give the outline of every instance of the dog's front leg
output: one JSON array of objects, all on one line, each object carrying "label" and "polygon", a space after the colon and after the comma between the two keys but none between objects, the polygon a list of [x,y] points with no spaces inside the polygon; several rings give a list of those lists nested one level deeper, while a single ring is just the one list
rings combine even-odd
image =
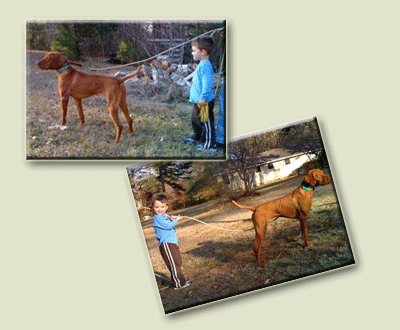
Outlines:
[{"label": "dog's front leg", "polygon": [[61,109],[62,113],[61,118],[61,125],[64,126],[66,125],[67,114],[67,110],[68,106],[69,96],[61,96]]},{"label": "dog's front leg", "polygon": [[308,233],[308,214],[302,213],[300,215],[300,220],[301,234],[303,241],[304,239],[305,246],[311,246],[313,245],[309,238]]}]

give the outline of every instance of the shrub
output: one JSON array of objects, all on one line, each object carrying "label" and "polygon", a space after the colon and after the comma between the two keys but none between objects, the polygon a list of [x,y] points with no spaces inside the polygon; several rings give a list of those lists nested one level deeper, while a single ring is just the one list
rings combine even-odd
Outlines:
[{"label": "shrub", "polygon": [[58,28],[60,33],[54,40],[51,44],[51,50],[58,51],[70,59],[80,59],[81,53],[79,48],[78,41],[75,35],[74,31],[72,31],[69,25],[65,23],[58,25]]},{"label": "shrub", "polygon": [[26,45],[27,49],[45,50],[49,49],[50,45],[46,34],[46,27],[44,23],[28,23],[27,25],[26,38]]}]

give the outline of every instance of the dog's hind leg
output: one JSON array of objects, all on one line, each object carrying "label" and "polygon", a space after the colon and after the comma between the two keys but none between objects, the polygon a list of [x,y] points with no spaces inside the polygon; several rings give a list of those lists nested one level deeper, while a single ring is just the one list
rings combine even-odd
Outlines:
[{"label": "dog's hind leg", "polygon": [[119,119],[118,112],[119,108],[118,105],[112,104],[111,103],[108,107],[109,113],[111,117],[115,127],[116,133],[116,137],[114,141],[114,143],[118,143],[119,142],[122,130],[122,125]]},{"label": "dog's hind leg", "polygon": [[83,125],[84,125],[85,121],[85,119],[83,111],[82,103],[81,99],[78,99],[74,98],[75,103],[78,111],[78,113],[80,120],[80,124]]},{"label": "dog's hind leg", "polygon": [[264,221],[266,220],[260,218],[255,212],[253,215],[253,222],[255,230],[255,240],[253,244],[253,251],[254,251],[258,267],[262,267],[261,253],[262,247],[266,232],[267,226],[267,221]]},{"label": "dog's hind leg", "polygon": [[128,107],[127,106],[126,97],[125,93],[121,96],[120,106],[124,115],[126,119],[128,124],[128,128],[131,133],[133,132],[133,126],[132,128],[133,121],[129,113]]}]

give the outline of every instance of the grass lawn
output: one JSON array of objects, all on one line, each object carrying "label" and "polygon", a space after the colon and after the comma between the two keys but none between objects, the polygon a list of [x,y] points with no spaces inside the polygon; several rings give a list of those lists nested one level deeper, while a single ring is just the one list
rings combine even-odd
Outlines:
[{"label": "grass lawn", "polygon": [[[45,52],[27,51],[26,58],[26,159],[127,159],[150,160],[166,159],[225,160],[225,151],[220,150],[216,152],[198,151],[194,144],[188,145],[183,143],[185,137],[191,134],[191,106],[186,98],[181,96],[178,90],[171,94],[173,98],[166,99],[167,90],[153,86],[149,80],[128,81],[124,83],[127,90],[127,101],[133,122],[134,133],[130,134],[127,129],[127,124],[121,110],[120,117],[123,127],[120,144],[111,143],[115,138],[115,131],[113,123],[108,113],[105,97],[101,95],[96,95],[82,100],[86,124],[80,127],[78,114],[74,101],[70,98],[68,108],[67,129],[63,130],[53,128],[55,124],[60,124],[61,118],[60,98],[57,89],[57,75],[55,71],[40,70],[34,63],[44,56]],[[111,66],[104,61],[89,59],[79,70],[89,73],[94,73],[91,68]],[[100,71],[105,75],[112,75],[119,71],[132,71],[128,68]]]}]

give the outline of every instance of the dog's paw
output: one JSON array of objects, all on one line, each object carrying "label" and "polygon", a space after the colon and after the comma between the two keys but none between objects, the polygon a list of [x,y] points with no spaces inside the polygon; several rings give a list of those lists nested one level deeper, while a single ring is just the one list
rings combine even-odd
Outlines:
[{"label": "dog's paw", "polygon": [[65,125],[53,124],[47,128],[51,129],[55,129],[66,130],[68,127]]}]

